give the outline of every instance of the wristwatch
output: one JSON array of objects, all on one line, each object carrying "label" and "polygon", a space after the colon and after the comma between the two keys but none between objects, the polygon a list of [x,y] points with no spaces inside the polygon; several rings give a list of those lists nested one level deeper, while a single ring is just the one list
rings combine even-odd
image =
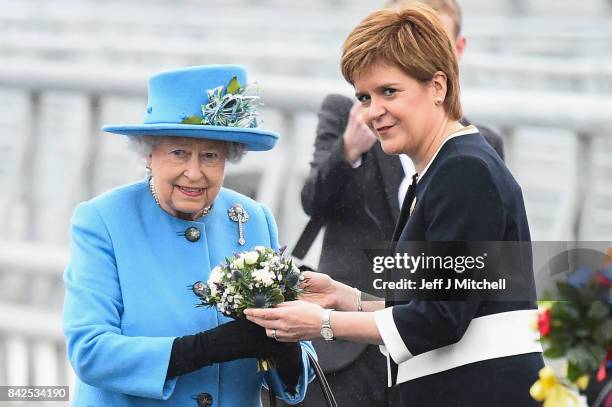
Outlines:
[{"label": "wristwatch", "polygon": [[323,314],[323,319],[322,326],[320,332],[322,337],[327,341],[331,341],[335,340],[333,331],[331,327],[330,320],[331,313],[334,309],[324,309]]}]

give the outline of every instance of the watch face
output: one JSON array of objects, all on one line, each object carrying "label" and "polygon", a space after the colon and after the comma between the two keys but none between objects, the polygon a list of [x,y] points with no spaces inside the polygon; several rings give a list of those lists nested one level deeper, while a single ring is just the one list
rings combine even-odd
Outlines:
[{"label": "watch face", "polygon": [[334,337],[332,329],[328,327],[325,327],[321,328],[321,336],[326,340],[332,340]]}]

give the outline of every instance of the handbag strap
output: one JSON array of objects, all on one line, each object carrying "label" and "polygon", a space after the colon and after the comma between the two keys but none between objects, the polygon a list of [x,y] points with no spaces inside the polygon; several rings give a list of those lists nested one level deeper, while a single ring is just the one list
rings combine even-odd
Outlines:
[{"label": "handbag strap", "polygon": [[[326,401],[326,405],[329,407],[339,407],[332,392],[328,382],[322,369],[313,353],[308,349],[303,348],[307,355],[309,360],[310,365],[312,366],[315,372],[315,375],[318,379],[320,387]],[[271,385],[268,391],[269,397],[269,401],[270,407],[277,407],[276,395]]]},{"label": "handbag strap", "polygon": [[594,403],[593,402],[593,407],[603,407],[606,398],[611,391],[612,393],[612,379],[605,384],[605,385],[600,391]]},{"label": "handbag strap", "polygon": [[291,254],[298,259],[302,260],[306,255],[310,249],[319,232],[324,224],[323,219],[312,217],[308,222],[301,234]]},{"label": "handbag strap", "polygon": [[316,375],[317,375],[321,389],[326,401],[328,407],[338,407],[337,401],[336,401],[328,382],[324,373],[315,356],[311,352],[310,350],[305,349],[306,352],[309,358],[309,362],[314,369]]}]

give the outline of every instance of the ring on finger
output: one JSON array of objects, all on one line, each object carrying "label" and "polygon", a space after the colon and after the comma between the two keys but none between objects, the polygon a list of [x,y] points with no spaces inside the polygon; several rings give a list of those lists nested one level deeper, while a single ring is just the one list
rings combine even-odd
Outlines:
[{"label": "ring on finger", "polygon": [[272,330],[272,335],[273,339],[278,340],[276,334],[277,334],[277,330],[275,329]]}]

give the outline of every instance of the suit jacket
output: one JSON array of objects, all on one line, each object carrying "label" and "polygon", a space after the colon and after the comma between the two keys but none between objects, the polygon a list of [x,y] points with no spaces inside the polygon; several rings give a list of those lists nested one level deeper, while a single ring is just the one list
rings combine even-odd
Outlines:
[{"label": "suit jacket", "polygon": [[[207,279],[211,269],[233,253],[247,250],[256,245],[278,247],[276,224],[269,210],[251,199],[227,189],[221,190],[210,213],[197,221],[181,220],[166,213],[154,201],[145,181],[115,189],[77,207],[72,220],[71,260],[65,272],[66,293],[64,311],[64,325],[68,356],[78,378],[73,406],[197,406],[196,397],[207,392],[215,406],[260,406],[260,388],[264,383],[273,385],[278,395],[293,405],[304,397],[309,374],[307,358],[303,355],[304,369],[296,396],[287,395],[276,371],[258,372],[255,359],[244,359],[208,366],[189,374],[165,380],[173,341],[178,336],[193,334],[215,327],[230,320],[211,308],[195,308],[198,299],[186,288],[195,281]],[[238,244],[237,224],[228,218],[228,209],[238,202],[251,216],[244,225],[245,247]],[[195,226],[201,233],[201,238],[194,243],[185,238],[185,229]]]},{"label": "suit jacket", "polygon": [[[324,220],[325,227],[323,247],[318,267],[319,272],[327,273],[336,280],[359,288],[367,292],[369,288],[368,276],[364,273],[370,266],[363,250],[369,242],[388,241],[392,233],[399,210],[397,191],[404,174],[399,158],[387,155],[382,150],[378,142],[363,157],[362,165],[355,169],[345,161],[342,144],[342,136],[347,124],[349,112],[353,103],[349,98],[339,95],[329,95],[324,99],[320,112],[311,171],[302,190],[302,202],[305,212],[313,218]],[[326,342],[322,340],[314,340],[321,366],[327,371],[339,370],[349,365],[366,349],[366,344],[343,341]]]},{"label": "suit jacket", "polygon": [[[314,156],[310,173],[301,192],[303,209],[311,218],[322,220],[325,226],[323,247],[317,271],[328,274],[336,280],[358,288],[366,292],[371,291],[371,281],[367,270],[372,267],[362,250],[374,242],[389,241],[399,213],[398,190],[404,174],[399,157],[385,154],[378,142],[362,156],[362,165],[355,169],[345,161],[342,144],[342,138],[354,100],[342,95],[328,95],[323,102],[319,114]],[[367,345],[342,341],[328,342],[315,339],[314,343],[320,358],[320,363],[327,372],[344,368],[364,351]],[[503,138],[488,129],[484,136],[503,159]]]},{"label": "suit jacket", "polygon": [[[521,190],[505,165],[479,133],[454,137],[444,144],[416,187],[416,203],[411,214],[408,202],[403,205],[393,241],[530,241],[530,235]],[[405,405],[449,406],[522,406],[537,405],[529,395],[529,389],[542,365],[541,353],[527,353],[518,355],[476,362],[401,383],[400,388]],[[535,303],[528,301],[482,301],[475,297],[464,301],[428,301],[414,300],[406,302],[388,301],[386,305],[391,308],[393,328],[400,334],[402,346],[389,350],[391,355],[391,378],[395,378],[398,363],[420,354],[459,342],[474,318],[511,311],[534,309]],[[513,269],[528,285],[531,296],[535,295],[529,251],[527,256]],[[469,384],[478,383],[478,387]]]}]

